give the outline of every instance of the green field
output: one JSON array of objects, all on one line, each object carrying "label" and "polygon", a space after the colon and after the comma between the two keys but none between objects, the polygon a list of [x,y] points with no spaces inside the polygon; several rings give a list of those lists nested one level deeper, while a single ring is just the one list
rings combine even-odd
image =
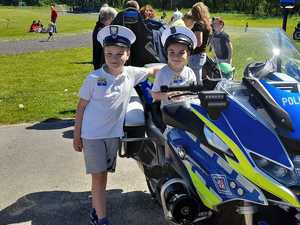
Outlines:
[{"label": "green field", "polygon": [[[79,48],[76,49],[35,53],[15,55],[15,56],[0,56],[0,65],[1,69],[0,76],[0,124],[8,124],[33,121],[38,121],[51,118],[73,117],[75,108],[78,98],[77,94],[80,86],[87,73],[91,71],[92,67],[90,63],[91,59],[91,50],[88,48]],[[21,103],[25,108],[20,107]]]},{"label": "green field", "polygon": [[[91,60],[91,48],[77,48],[55,51],[30,53],[15,55],[0,55],[0,124],[11,124],[25,122],[41,121],[50,118],[68,118],[73,117],[78,97],[78,90],[83,80],[92,69]],[[211,16],[223,16],[234,47],[233,63],[236,68],[236,78],[241,79],[245,65],[255,60],[264,60],[265,58],[261,53],[261,49],[257,49],[257,39],[249,35],[254,27],[281,27],[281,18],[263,18],[257,19],[246,15],[230,14],[215,14]],[[28,33],[27,30],[33,19],[41,19],[44,23],[49,20],[49,9],[44,7],[42,8],[24,8],[0,7],[0,40],[31,39],[39,38],[42,34],[38,34]],[[58,22],[59,35],[66,35],[76,33],[80,33],[92,30],[97,18],[96,14],[71,15],[60,15]],[[290,36],[297,22],[297,17],[289,18],[288,32]],[[249,32],[245,33],[244,28],[246,21],[249,23]],[[169,18],[172,12],[168,12]],[[162,13],[158,11],[158,16]]]},{"label": "green field", "polygon": [[[48,26],[50,18],[50,11],[49,7],[8,7],[0,6],[0,40],[21,39],[34,39],[39,38],[44,34],[30,33],[28,31],[33,19],[34,20],[40,19],[44,25]],[[97,14],[71,14],[59,12],[58,25],[58,35],[63,35],[91,31],[93,28],[97,19]],[[282,23],[282,18],[258,18],[242,14],[227,14],[221,13],[219,14],[212,14],[211,17],[216,16],[222,16],[225,21],[225,26],[239,26],[244,27],[247,21],[249,23],[249,27],[281,27]],[[299,19],[296,17],[290,17],[288,23],[287,32],[291,35]],[[172,12],[168,11],[167,14],[167,21],[171,18]],[[161,17],[162,12],[158,10],[157,13],[157,17]]]},{"label": "green field", "polygon": [[[29,33],[28,31],[33,20],[41,20],[42,24],[47,27],[50,21],[50,9],[47,7],[26,7],[22,8],[14,7],[0,7],[0,40],[31,39],[35,39],[43,37],[48,34],[34,33]],[[97,14],[70,14],[59,12],[59,16],[57,21],[58,35],[66,35],[71,34],[91,31],[93,28],[97,19]]]}]

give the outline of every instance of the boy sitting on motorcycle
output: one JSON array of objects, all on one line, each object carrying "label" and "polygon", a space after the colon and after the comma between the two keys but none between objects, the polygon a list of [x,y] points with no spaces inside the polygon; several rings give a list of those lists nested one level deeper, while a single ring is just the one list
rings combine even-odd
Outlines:
[{"label": "boy sitting on motorcycle", "polygon": [[117,152],[120,146],[120,139],[123,135],[123,127],[126,110],[134,86],[146,78],[148,74],[153,74],[160,68],[141,68],[129,66],[124,66],[130,55],[130,48],[136,38],[133,32],[126,27],[115,25],[105,27],[98,32],[97,39],[103,47],[104,52],[105,64],[99,69],[92,72],[86,79],[80,90],[80,98],[76,112],[74,135],[73,146],[76,151],[81,152],[83,148],[86,170],[86,174],[91,174],[92,180],[92,203],[93,209],[90,215],[91,224],[96,225],[108,225],[108,220],[106,216],[106,199],[105,195],[107,180],[107,172],[115,172]]},{"label": "boy sitting on motorcycle", "polygon": [[152,90],[152,95],[154,99],[161,102],[163,106],[171,102],[170,97],[179,94],[178,92],[174,93],[174,92],[163,93],[160,91],[160,87],[165,85],[171,87],[169,86],[173,86],[188,85],[192,83],[196,83],[196,78],[193,70],[186,66],[191,52],[197,45],[197,40],[195,34],[189,29],[185,27],[181,26],[174,26],[166,29],[163,33],[161,39],[163,45],[167,54],[168,61],[166,66],[165,66],[157,73]]},{"label": "boy sitting on motorcycle", "polygon": [[[173,98],[180,93],[176,92],[172,92],[164,93],[160,91],[160,86],[179,86],[188,85],[192,83],[196,83],[196,77],[192,69],[186,66],[191,52],[197,45],[197,40],[195,34],[189,29],[185,27],[181,26],[174,26],[166,29],[163,33],[161,39],[163,45],[167,54],[167,58],[168,60],[167,65],[162,68],[156,75],[153,87],[152,88],[152,95],[155,100],[161,101],[161,106],[171,103],[174,99],[178,100],[178,98]],[[169,160],[169,151],[166,144],[165,147],[165,159],[167,163]],[[164,131],[164,134],[167,134],[169,127]]]}]

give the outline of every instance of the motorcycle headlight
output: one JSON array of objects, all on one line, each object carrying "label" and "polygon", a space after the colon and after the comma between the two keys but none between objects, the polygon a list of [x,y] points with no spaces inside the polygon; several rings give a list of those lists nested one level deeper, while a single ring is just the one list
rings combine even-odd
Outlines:
[{"label": "motorcycle headlight", "polygon": [[251,154],[251,156],[258,168],[260,169],[268,175],[282,184],[289,187],[294,186],[300,186],[300,181],[299,177],[296,173],[297,168],[296,168],[292,171],[269,160],[257,155],[253,154]]}]

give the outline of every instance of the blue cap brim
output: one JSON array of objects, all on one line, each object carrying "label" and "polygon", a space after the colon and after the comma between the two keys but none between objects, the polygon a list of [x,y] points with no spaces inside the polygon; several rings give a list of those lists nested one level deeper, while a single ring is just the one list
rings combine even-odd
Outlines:
[{"label": "blue cap brim", "polygon": [[131,46],[131,44],[129,40],[121,36],[117,36],[113,37],[114,36],[109,36],[104,39],[103,44],[105,46],[117,46],[130,48]]}]

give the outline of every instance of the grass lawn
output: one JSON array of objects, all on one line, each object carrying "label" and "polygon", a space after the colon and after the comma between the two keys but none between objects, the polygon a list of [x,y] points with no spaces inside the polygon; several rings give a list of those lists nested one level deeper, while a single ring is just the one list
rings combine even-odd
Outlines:
[{"label": "grass lawn", "polygon": [[[50,118],[68,118],[74,116],[74,111],[78,99],[77,95],[79,88],[88,72],[92,70],[91,59],[91,48],[78,48],[58,51],[39,52],[15,55],[12,56],[0,55],[0,124],[11,124],[25,122],[41,121]],[[243,31],[246,21],[249,23],[249,31],[254,27],[281,27],[282,18],[263,18],[257,19],[246,15],[230,14],[215,14],[211,16],[223,16],[234,47],[233,63],[236,68],[236,78],[241,78],[243,73],[244,66],[252,61],[264,59],[256,47],[256,40]],[[33,19],[41,19],[44,24],[48,21],[50,12],[49,8],[44,7],[40,8],[28,8],[0,7],[0,39],[26,39],[39,38],[41,34],[28,33],[27,30]],[[92,15],[84,14],[82,15],[60,15],[58,22],[59,35],[65,34],[76,33],[91,31],[97,19],[97,15]],[[291,36],[298,19],[294,17],[289,19],[288,26],[288,31]],[[168,12],[169,18],[172,12]],[[158,16],[162,13],[158,11]]]},{"label": "grass lawn", "polygon": [[[0,40],[31,39],[35,39],[40,38],[45,36],[45,34],[37,33],[29,33],[28,31],[33,20],[41,20],[42,24],[47,27],[50,21],[50,8],[46,7],[26,7],[22,8],[16,7],[6,7],[2,6],[0,9]],[[65,14],[59,12],[59,16],[57,22],[58,35],[72,34],[74,33],[87,32],[92,30],[94,26],[97,19],[97,14],[71,14],[63,13]]]},{"label": "grass lawn", "polygon": [[[74,116],[74,112],[78,99],[77,93],[85,77],[92,69],[90,48],[78,48],[58,51],[40,52],[16,55],[10,56],[0,55],[0,120],[0,124],[11,124],[25,122],[42,121],[49,118],[69,118]],[[240,79],[243,75],[244,68],[248,63],[260,60],[265,60],[268,54],[271,49],[265,39],[259,38],[250,29],[247,33],[241,32],[241,28],[232,27],[227,31],[230,33],[234,48],[233,63],[236,69],[236,79]],[[264,37],[265,30],[261,30],[260,37]],[[256,49],[259,44],[260,49]]]},{"label": "grass lawn", "polygon": [[33,121],[40,121],[49,118],[54,118],[73,117],[75,108],[78,98],[77,94],[80,86],[83,80],[92,68],[91,59],[91,52],[90,48],[80,48],[76,49],[57,51],[23,54],[12,56],[0,56],[0,113],[0,124],[9,124]]},{"label": "grass lawn", "polygon": [[[34,33],[29,33],[28,30],[33,20],[40,19],[44,25],[48,25],[50,18],[50,7],[10,7],[0,6],[0,40],[21,39],[34,39],[39,38],[44,34]],[[62,35],[76,33],[91,31],[93,28],[97,19],[97,14],[75,14],[59,13],[58,24],[58,35]],[[226,25],[235,26],[239,26],[244,27],[247,21],[250,27],[282,27],[282,18],[278,17],[278,18],[260,18],[242,14],[229,14],[222,13],[218,14],[212,14],[211,17],[216,16],[223,16]],[[298,17],[291,17],[288,21],[287,31],[290,36],[293,32],[298,21]],[[173,12],[169,11],[167,13],[167,22],[171,17]],[[157,13],[157,17],[162,16],[162,11],[158,10]],[[187,9],[182,11],[184,12],[188,10]]]},{"label": "grass lawn", "polygon": [[[225,22],[225,26],[229,25],[230,26],[238,26],[245,27],[246,22],[248,22],[249,26],[249,28],[254,27],[282,27],[282,18],[280,17],[255,17],[247,15],[241,14],[227,14],[223,13],[219,14],[213,14],[212,16],[222,16]],[[294,16],[288,18],[287,31],[291,38],[295,27],[300,20],[299,17]]]},{"label": "grass lawn", "polygon": [[[234,14],[226,13],[212,13],[210,18],[220,16],[224,19],[225,23],[225,29],[227,27],[226,26],[245,27],[246,22],[248,22],[249,28],[254,27],[282,27],[282,17],[255,17],[250,15],[244,14],[238,14],[232,13]],[[291,38],[295,27],[300,20],[298,16],[288,17],[287,32]],[[169,21],[172,16],[172,12],[168,10],[167,15],[167,19],[165,20]],[[159,17],[162,15],[162,11],[157,10],[157,14]],[[181,12],[185,13],[189,10],[185,9]]]}]

